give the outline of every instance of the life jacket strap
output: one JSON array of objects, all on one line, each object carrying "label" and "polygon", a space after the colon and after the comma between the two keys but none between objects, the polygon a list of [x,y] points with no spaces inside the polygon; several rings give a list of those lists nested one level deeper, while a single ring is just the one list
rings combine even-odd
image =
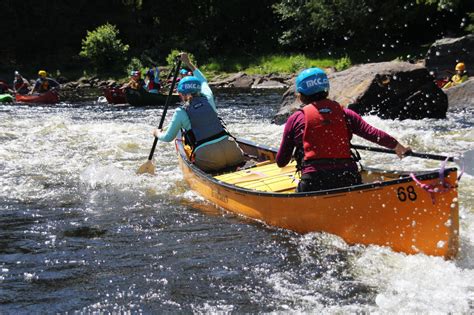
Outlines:
[{"label": "life jacket strap", "polygon": [[355,161],[351,158],[352,159],[345,159],[329,158],[325,158],[323,159],[307,160],[303,160],[302,162],[302,166],[315,165],[330,164],[335,165],[344,164],[348,164],[353,162]]}]

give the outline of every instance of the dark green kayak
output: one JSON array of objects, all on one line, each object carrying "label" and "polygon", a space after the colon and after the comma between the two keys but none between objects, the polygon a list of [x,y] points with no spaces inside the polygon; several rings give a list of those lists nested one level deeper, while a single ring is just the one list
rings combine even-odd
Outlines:
[{"label": "dark green kayak", "polygon": [[12,95],[8,94],[0,94],[0,103],[8,103],[13,102],[13,98]]},{"label": "dark green kayak", "polygon": [[[125,91],[127,101],[130,105],[137,106],[147,106],[151,105],[164,106],[166,101],[167,95],[159,93],[159,94],[154,93],[150,93],[142,89],[140,90],[136,90],[128,88]],[[169,104],[171,105],[179,102],[179,95],[175,94],[170,97]]]}]

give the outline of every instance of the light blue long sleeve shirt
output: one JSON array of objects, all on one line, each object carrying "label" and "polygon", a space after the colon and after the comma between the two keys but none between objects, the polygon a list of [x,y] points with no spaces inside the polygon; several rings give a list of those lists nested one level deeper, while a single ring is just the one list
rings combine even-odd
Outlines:
[{"label": "light blue long sleeve shirt", "polygon": [[[178,133],[181,129],[185,129],[187,131],[191,129],[191,122],[186,112],[183,108],[177,108],[175,112],[172,117],[171,121],[167,128],[166,132],[158,137],[159,141],[169,142],[173,141],[176,137]],[[201,81],[201,93],[208,101],[213,109],[217,112],[217,110],[214,99],[212,91],[210,88],[206,79],[199,69],[195,69],[192,74]],[[195,148],[195,151],[200,148],[207,145],[218,142],[228,137],[229,136],[224,136],[219,138],[209,141]]]}]

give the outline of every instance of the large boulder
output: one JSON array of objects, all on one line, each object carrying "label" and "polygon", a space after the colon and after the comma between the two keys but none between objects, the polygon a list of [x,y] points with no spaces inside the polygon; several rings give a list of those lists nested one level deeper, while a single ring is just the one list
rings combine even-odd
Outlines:
[{"label": "large boulder", "polygon": [[454,86],[450,88],[445,90],[446,95],[447,93],[450,110],[457,110],[467,108],[474,108],[474,76],[467,81],[462,84]]},{"label": "large boulder", "polygon": [[[329,98],[334,100],[362,115],[367,114],[374,114],[385,119],[411,119],[434,118],[445,118],[448,107],[447,97],[441,89],[437,87],[427,69],[421,65],[394,61],[390,62],[374,63],[355,66],[343,71],[329,74],[330,88]],[[294,97],[294,85],[292,85],[283,96],[280,109],[274,118],[274,123],[284,123],[289,115],[302,106]]]},{"label": "large boulder", "polygon": [[455,66],[458,62],[464,62],[466,66],[466,70],[472,74],[474,71],[474,34],[470,34],[459,38],[444,38],[436,41],[429,49],[425,57],[425,66],[430,71],[438,78],[443,78],[452,74]]}]

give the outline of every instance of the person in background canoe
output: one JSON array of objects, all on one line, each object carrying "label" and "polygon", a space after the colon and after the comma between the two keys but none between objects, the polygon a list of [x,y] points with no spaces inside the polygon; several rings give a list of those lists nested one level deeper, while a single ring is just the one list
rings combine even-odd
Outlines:
[{"label": "person in background canoe", "polygon": [[158,89],[158,91],[161,87],[160,76],[160,71],[157,65],[155,64],[153,64],[152,67],[153,68],[149,70],[152,71],[154,78],[154,82],[156,87],[157,85]]},{"label": "person in background canoe", "polygon": [[186,142],[193,149],[192,158],[196,166],[202,170],[208,172],[217,171],[225,168],[239,165],[244,162],[243,153],[237,144],[225,129],[221,121],[218,116],[213,94],[203,74],[191,62],[187,54],[183,53],[179,55],[181,59],[193,72],[195,76],[188,76],[180,80],[177,90],[184,105],[176,110],[166,131],[153,130],[153,135],[161,141],[170,142],[174,140],[180,130],[184,130]]},{"label": "person in background canoe", "polygon": [[26,79],[17,71],[14,72],[13,91],[14,93],[23,95],[28,94],[29,90],[30,84],[27,79]]},{"label": "person in background canoe", "polygon": [[44,93],[50,91],[48,90],[59,88],[60,84],[55,80],[51,78],[47,77],[47,72],[44,70],[40,70],[38,73],[38,79],[37,79],[33,88],[28,94],[32,94],[36,92],[39,93]]},{"label": "person in background canoe", "polygon": [[289,163],[293,155],[297,163],[297,168],[301,173],[301,179],[297,187],[297,192],[303,192],[337,188],[360,184],[362,182],[356,162],[351,156],[350,143],[353,133],[365,139],[390,149],[394,149],[400,158],[411,149],[400,144],[396,139],[384,132],[372,126],[362,119],[360,115],[349,109],[343,107],[337,102],[327,99],[329,88],[329,81],[324,71],[318,68],[310,68],[301,72],[296,79],[296,96],[305,106],[291,115],[287,120],[280,146],[276,158],[277,165],[282,168]]},{"label": "person in background canoe", "polygon": [[157,94],[160,88],[159,85],[158,85],[155,83],[154,72],[151,68],[146,74],[145,76],[144,83],[144,87],[149,93],[153,93]]},{"label": "person in background canoe", "polygon": [[129,88],[137,90],[144,88],[145,84],[144,80],[141,77],[141,71],[131,71],[130,76],[131,74],[129,82],[126,83],[120,88],[123,89]]},{"label": "person in background canoe", "polygon": [[444,89],[452,87],[460,84],[463,83],[468,80],[468,73],[465,69],[465,65],[462,61],[455,66],[455,70],[456,72],[451,78],[443,87]]},{"label": "person in background canoe", "polygon": [[189,69],[182,68],[179,72],[179,77],[177,78],[177,82],[178,82],[182,79],[188,76],[193,76],[193,75],[192,71],[188,70]]},{"label": "person in background canoe", "polygon": [[[179,72],[179,76],[177,77],[176,82],[177,84],[181,81],[180,80],[188,76],[192,76],[193,75],[192,71],[188,70],[189,69],[181,68]],[[170,86],[172,82],[172,78],[169,78],[167,82],[167,86]],[[177,85],[176,86],[174,92],[177,92]]]},{"label": "person in background canoe", "polygon": [[9,87],[7,83],[2,80],[0,80],[0,94],[2,94],[13,93],[13,92]]}]

